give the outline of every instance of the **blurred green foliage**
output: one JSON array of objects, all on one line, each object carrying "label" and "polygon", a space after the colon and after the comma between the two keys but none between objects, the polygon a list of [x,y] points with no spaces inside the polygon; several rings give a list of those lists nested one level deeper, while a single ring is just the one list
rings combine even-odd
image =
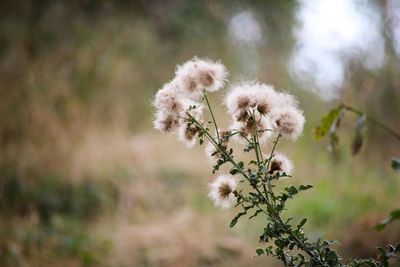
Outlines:
[{"label": "blurred green foliage", "polygon": [[3,177],[0,187],[1,191],[0,208],[0,212],[5,214],[9,213],[23,216],[32,212],[37,212],[41,222],[48,223],[54,215],[68,215],[77,219],[88,219],[99,214],[99,212],[106,208],[110,209],[115,207],[117,195],[116,188],[111,184],[104,181],[86,181],[79,185],[74,185],[66,179],[61,179],[55,176],[43,177],[34,182],[30,182],[25,179],[13,177],[9,178]]}]

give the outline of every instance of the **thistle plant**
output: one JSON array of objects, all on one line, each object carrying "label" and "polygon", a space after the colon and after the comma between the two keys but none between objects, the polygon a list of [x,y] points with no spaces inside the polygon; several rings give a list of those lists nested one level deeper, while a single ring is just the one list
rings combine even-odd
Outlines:
[{"label": "thistle plant", "polygon": [[[297,221],[284,215],[287,201],[293,198],[302,191],[310,189],[312,185],[288,186],[281,190],[276,186],[284,179],[293,178],[293,162],[277,149],[279,142],[285,139],[295,142],[302,134],[305,118],[295,97],[285,92],[275,90],[272,86],[255,81],[241,81],[230,85],[223,101],[232,120],[231,126],[226,129],[220,129],[208,97],[210,94],[223,88],[227,80],[228,72],[223,64],[206,59],[193,58],[193,59],[177,67],[174,78],[160,89],[155,96],[154,103],[156,111],[153,127],[163,133],[175,135],[189,148],[197,144],[205,145],[205,153],[210,160],[215,178],[209,185],[208,197],[214,202],[215,206],[223,209],[236,208],[238,212],[231,222],[229,227],[234,227],[242,217],[254,218],[262,215],[266,225],[260,232],[260,247],[255,250],[256,256],[267,255],[277,258],[286,266],[387,266],[389,258],[396,256],[400,250],[400,245],[394,247],[382,248],[380,258],[376,259],[356,260],[345,262],[331,247],[334,242],[323,240],[311,240],[303,233],[307,218]],[[246,152],[251,156],[252,160],[244,160]],[[204,118],[204,110],[208,111],[209,119]]]}]

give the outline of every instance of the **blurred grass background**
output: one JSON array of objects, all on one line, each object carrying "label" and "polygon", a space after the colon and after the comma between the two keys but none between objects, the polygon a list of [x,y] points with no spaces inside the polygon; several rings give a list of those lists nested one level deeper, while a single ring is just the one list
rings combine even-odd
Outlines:
[{"label": "blurred grass background", "polygon": [[[301,89],[288,75],[287,62],[293,47],[292,29],[297,2],[293,1],[139,1],[83,0],[65,1],[27,0],[25,1],[0,1],[0,266],[263,266],[276,264],[268,258],[253,258],[260,229],[264,226],[261,218],[248,224],[244,219],[233,229],[227,228],[234,211],[219,211],[206,197],[207,183],[213,178],[201,147],[189,151],[172,137],[162,135],[152,130],[152,115],[151,98],[162,84],[172,78],[175,66],[195,56],[221,59],[230,71],[230,81],[243,74],[289,91],[298,97],[307,119],[305,134],[297,144],[282,142],[281,149],[291,156],[296,166],[295,183],[313,184],[316,188],[301,195],[289,204],[289,214],[297,218],[309,217],[308,229],[312,239],[321,236],[341,242],[339,249],[345,257],[365,257],[374,254],[374,246],[400,239],[400,226],[396,223],[381,233],[374,233],[371,227],[393,209],[399,207],[399,176],[390,169],[390,156],[398,155],[400,144],[379,129],[369,126],[366,143],[360,155],[352,158],[349,147],[353,128],[351,115],[343,121],[338,157],[334,159],[327,151],[325,142],[315,142],[311,132],[323,114],[335,105],[335,101],[322,101],[317,95]],[[400,109],[400,61],[388,44],[388,58],[384,67],[377,72],[365,71],[358,63],[352,63],[341,93],[341,99],[365,111],[400,133],[398,116]],[[228,24],[233,15],[244,10],[252,12],[260,23],[265,38],[257,45],[243,46],[230,39]],[[228,119],[219,103],[223,92],[214,95],[212,101],[217,107],[217,116],[228,127]]]}]

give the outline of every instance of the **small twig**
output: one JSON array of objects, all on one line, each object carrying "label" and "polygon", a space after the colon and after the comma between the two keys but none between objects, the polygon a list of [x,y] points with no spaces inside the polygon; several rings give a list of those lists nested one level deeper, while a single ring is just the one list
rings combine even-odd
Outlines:
[{"label": "small twig", "polygon": [[218,127],[213,113],[211,106],[208,99],[207,95],[205,91],[203,91],[204,99],[205,99],[209,110],[214,124],[217,136],[218,142],[219,143],[221,143],[221,140],[220,139]]},{"label": "small twig", "polygon": [[340,105],[345,109],[354,113],[358,115],[364,115],[366,119],[367,120],[372,123],[380,127],[387,132],[393,136],[400,141],[400,134],[396,133],[395,131],[383,124],[377,120],[373,118],[372,118],[361,111],[354,108],[343,103]]}]

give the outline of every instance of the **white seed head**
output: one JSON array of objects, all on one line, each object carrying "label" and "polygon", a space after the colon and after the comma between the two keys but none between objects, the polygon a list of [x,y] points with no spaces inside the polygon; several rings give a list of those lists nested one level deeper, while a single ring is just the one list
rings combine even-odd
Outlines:
[{"label": "white seed head", "polygon": [[211,142],[207,142],[204,149],[205,153],[205,154],[207,158],[210,162],[212,165],[216,165],[218,160],[220,156],[220,152],[218,150]]},{"label": "white seed head", "polygon": [[258,111],[261,115],[268,115],[274,107],[278,103],[277,98],[277,94],[272,86],[267,85],[259,83],[255,81],[249,81],[247,82],[242,82],[232,86],[225,98],[224,102],[227,107],[228,111],[233,117],[235,120],[239,120],[243,119],[246,114],[250,109],[254,109]]},{"label": "white seed head", "polygon": [[216,91],[220,89],[224,86],[226,79],[228,73],[224,65],[218,62],[214,62],[208,59],[201,59],[196,57],[178,66],[175,73],[176,76],[174,80],[182,92],[192,99],[197,100],[201,98],[203,88],[207,91],[212,92]]},{"label": "white seed head", "polygon": [[281,135],[294,141],[298,139],[298,138],[302,133],[305,121],[304,115],[303,115],[302,111],[294,107],[290,106],[283,106],[283,107],[273,110],[271,117],[275,127],[278,129]]},{"label": "white seed head", "polygon": [[194,124],[193,124],[189,126],[188,124],[184,124],[178,128],[178,139],[185,144],[187,148],[191,148],[194,147],[197,141],[197,134],[199,130],[197,126]]},{"label": "white seed head", "polygon": [[277,107],[290,106],[296,108],[298,108],[299,104],[297,99],[293,95],[286,92],[278,92],[277,95],[277,100],[278,102]]},{"label": "white seed head", "polygon": [[156,116],[153,122],[153,125],[156,130],[158,130],[163,133],[170,133],[175,132],[180,125],[181,123],[179,118],[177,114],[158,111],[160,112],[157,112]]},{"label": "white seed head", "polygon": [[208,197],[214,202],[215,206],[225,209],[234,206],[236,199],[234,192],[236,189],[238,182],[234,176],[230,175],[218,175],[213,182],[209,183],[209,190]]},{"label": "white seed head", "polygon": [[276,152],[272,159],[270,164],[270,168],[269,172],[272,174],[278,173],[282,174],[285,173],[288,175],[292,175],[294,168],[293,164],[284,154],[277,152]]},{"label": "white seed head", "polygon": [[226,95],[224,101],[225,104],[228,110],[228,113],[232,115],[237,115],[238,113],[242,113],[247,111],[253,106],[255,106],[255,102],[254,100],[249,93],[249,90],[251,90],[251,87],[246,83],[239,83],[230,87],[230,89]]},{"label": "white seed head", "polygon": [[240,132],[232,136],[232,140],[243,145],[249,144],[248,143],[247,139],[251,141],[253,137],[257,133],[260,144],[263,144],[270,139],[273,135],[273,124],[269,118],[265,116],[260,116],[256,116],[254,121],[253,117],[249,117],[246,121],[234,121],[230,128],[233,133]]},{"label": "white seed head", "polygon": [[225,66],[219,62],[214,62],[208,59],[195,59],[198,67],[198,76],[199,82],[203,88],[209,92],[213,92],[217,91],[223,87],[226,81],[228,74]]},{"label": "white seed head", "polygon": [[181,118],[185,119],[185,120],[189,119],[189,116],[186,114],[188,113],[194,118],[198,121],[202,121],[203,119],[203,114],[204,106],[200,103],[193,101],[189,99],[183,99],[182,104],[182,111]]},{"label": "white seed head", "polygon": [[256,106],[256,110],[262,115],[268,115],[275,107],[278,103],[278,96],[276,92],[273,88],[272,86],[264,84],[254,84],[253,89],[250,93],[255,102]]},{"label": "white seed head", "polygon": [[156,108],[164,112],[171,113],[178,113],[182,111],[183,105],[183,98],[180,96],[178,88],[174,82],[171,82],[164,84],[164,86],[156,93],[155,98],[153,103]]}]

